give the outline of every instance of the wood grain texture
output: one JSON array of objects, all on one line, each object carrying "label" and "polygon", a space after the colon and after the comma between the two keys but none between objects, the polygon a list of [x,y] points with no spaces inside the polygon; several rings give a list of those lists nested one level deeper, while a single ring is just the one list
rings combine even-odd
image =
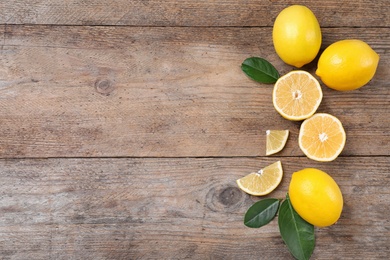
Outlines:
[{"label": "wood grain texture", "polygon": [[[250,229],[243,225],[244,212],[258,199],[239,191],[235,180],[278,160],[282,161],[284,172],[282,184],[267,197],[284,198],[292,173],[306,167],[315,167],[330,173],[340,186],[344,197],[344,209],[339,222],[333,226],[316,230],[316,246],[312,259],[388,259],[390,255],[389,179],[390,169],[390,69],[390,8],[388,0],[322,1],[303,0],[298,2],[311,8],[321,24],[323,36],[322,50],[335,41],[347,38],[357,38],[366,41],[381,57],[375,77],[367,86],[354,92],[336,92],[323,86],[324,98],[318,111],[331,113],[340,118],[347,132],[347,144],[340,157],[329,163],[317,163],[306,158],[299,149],[297,140],[300,123],[285,120],[273,109],[271,97],[272,86],[256,83],[247,78],[239,68],[243,60],[253,55],[268,59],[283,75],[293,69],[278,58],[272,46],[272,25],[278,13],[287,6],[298,3],[288,0],[215,0],[211,1],[113,0],[13,0],[0,3],[0,260],[50,259],[293,259],[280,237],[276,219],[262,229]],[[290,129],[290,137],[283,151],[271,157],[265,157],[265,132],[269,129]],[[315,73],[317,59],[302,69]]]},{"label": "wood grain texture", "polygon": [[[265,130],[270,129],[291,129],[290,140],[281,155],[286,156],[303,156],[296,143],[300,124],[282,119],[274,109],[271,100],[272,86],[255,83],[246,77],[240,69],[241,61],[250,56],[261,56],[271,61],[282,74],[293,69],[278,58],[272,47],[271,28],[193,28],[95,27],[31,26],[9,26],[3,26],[4,34],[0,64],[1,93],[0,102],[0,132],[4,133],[0,141],[0,156],[4,158],[25,157],[82,157],[97,156],[101,157],[132,156],[180,157],[195,156],[263,156],[265,152]],[[389,50],[390,34],[388,29],[378,27],[374,32],[356,28],[324,28],[324,47],[346,35],[367,41],[382,57],[376,75],[369,85],[357,91],[342,93],[323,87],[324,99],[318,111],[331,113],[340,118],[346,128],[348,140],[342,156],[371,155],[389,155],[389,113],[390,91]],[[317,65],[315,61],[304,68],[313,73]]]},{"label": "wood grain texture", "polygon": [[[156,158],[118,159],[102,159],[54,159],[0,160],[0,250],[2,259],[205,259],[287,259],[291,258],[279,234],[276,219],[261,229],[249,229],[242,224],[244,212],[258,199],[239,191],[234,180],[273,162],[278,158],[204,158],[160,159]],[[281,158],[285,174],[281,184],[269,197],[283,198],[288,190],[288,184],[292,173],[305,167],[317,167],[331,174],[339,184],[343,193],[345,204],[341,218],[336,225],[316,230],[317,241],[313,259],[348,259],[357,255],[362,259],[382,259],[390,254],[388,243],[390,229],[387,203],[390,199],[389,185],[390,159],[386,156],[365,158],[340,158],[331,164],[316,163],[304,158]]]},{"label": "wood grain texture", "polygon": [[[1,1],[0,6],[0,24],[44,24],[67,25],[121,25],[144,26],[207,26],[272,26],[273,22],[280,11],[291,4],[296,4],[299,2],[286,0],[279,1],[273,0],[264,1],[254,0],[236,0],[192,1],[188,0],[178,1],[152,0],[133,1],[119,0],[96,0],[92,1],[78,0],[54,0],[38,1],[15,0],[11,1]],[[307,6],[313,10],[322,27],[367,27],[390,26],[390,8],[387,0],[368,1],[364,0],[349,1],[342,4],[336,0],[319,1],[303,0],[298,3]]]}]

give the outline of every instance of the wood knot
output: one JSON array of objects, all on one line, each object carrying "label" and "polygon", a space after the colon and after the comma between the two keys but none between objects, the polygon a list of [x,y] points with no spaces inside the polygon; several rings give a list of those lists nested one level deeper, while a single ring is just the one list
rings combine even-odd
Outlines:
[{"label": "wood knot", "polygon": [[229,206],[237,204],[240,200],[242,195],[241,191],[237,188],[235,187],[227,187],[220,192],[218,198],[220,202],[221,203],[226,206]]},{"label": "wood knot", "polygon": [[110,93],[114,91],[115,88],[113,82],[108,79],[97,79],[95,83],[95,90],[99,93],[106,96],[110,95]]},{"label": "wood knot", "polygon": [[241,206],[244,202],[246,198],[242,192],[236,187],[231,186],[227,186],[219,188],[212,188],[206,196],[206,201],[208,209],[209,207],[213,211],[224,211],[229,212],[233,211]]}]

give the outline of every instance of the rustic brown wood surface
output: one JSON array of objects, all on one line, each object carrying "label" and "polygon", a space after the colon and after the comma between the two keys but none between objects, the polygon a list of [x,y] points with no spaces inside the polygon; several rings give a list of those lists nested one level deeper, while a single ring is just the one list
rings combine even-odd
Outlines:
[{"label": "rustic brown wood surface", "polygon": [[[304,157],[298,146],[297,139],[300,123],[285,120],[273,109],[271,97],[272,86],[253,82],[242,73],[240,66],[244,59],[251,56],[261,56],[272,62],[282,75],[294,69],[278,59],[272,45],[272,25],[278,13],[293,1],[242,0],[238,1],[102,1],[16,0],[0,2],[0,240],[0,259],[292,259],[279,234],[276,219],[262,229],[249,229],[242,224],[245,211],[258,199],[240,192],[235,183],[236,179],[278,160],[282,161],[285,174],[282,183],[269,197],[284,198],[292,172],[307,167],[316,167],[330,173],[339,184],[343,193],[345,206],[340,221],[331,227],[316,230],[317,239],[313,259],[386,259],[390,257],[390,188],[390,6],[387,0],[373,1],[360,0],[347,1],[340,6],[340,1],[299,1],[312,9],[322,26],[323,38],[322,49],[335,41],[347,38],[357,38],[366,41],[381,57],[376,75],[367,86],[353,92],[336,92],[323,86],[324,98],[318,111],[330,113],[341,119],[347,132],[347,144],[340,157],[334,162],[318,163]],[[265,133],[266,129],[289,129],[291,134],[285,149],[273,157],[265,157]],[[316,60],[303,68],[312,73],[316,68]]]}]

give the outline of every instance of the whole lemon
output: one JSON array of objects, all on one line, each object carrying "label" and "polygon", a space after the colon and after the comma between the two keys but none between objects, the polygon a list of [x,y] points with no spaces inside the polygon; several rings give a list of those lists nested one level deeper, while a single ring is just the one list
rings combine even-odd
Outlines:
[{"label": "whole lemon", "polygon": [[321,79],[322,82],[327,86],[335,90],[344,91],[357,89],[367,84],[373,77],[377,68],[379,60],[379,55],[366,43],[360,40],[352,39],[342,40],[334,43],[327,47],[321,55],[318,62],[318,66],[316,73]]},{"label": "whole lemon", "polygon": [[330,226],[338,220],[341,214],[343,206],[343,198],[339,187],[332,177],[323,171],[313,168],[307,168],[294,173],[293,173],[289,188],[289,193],[291,204],[298,214],[305,220],[315,226],[320,227]]},{"label": "whole lemon", "polygon": [[277,17],[274,23],[273,30],[273,43],[277,54],[285,63],[299,68],[313,60],[319,52],[322,40],[322,36],[319,23],[312,11],[305,6],[299,5],[292,5],[282,10]]}]

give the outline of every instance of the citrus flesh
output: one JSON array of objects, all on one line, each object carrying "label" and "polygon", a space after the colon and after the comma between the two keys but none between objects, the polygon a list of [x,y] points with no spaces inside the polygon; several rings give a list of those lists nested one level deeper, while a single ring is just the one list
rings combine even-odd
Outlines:
[{"label": "citrus flesh", "polygon": [[343,197],[340,188],[332,177],[323,171],[313,168],[307,168],[294,173],[293,173],[289,188],[289,195],[292,206],[301,217],[312,225],[319,227],[325,227],[334,224],[340,217],[343,206]]},{"label": "citrus flesh", "polygon": [[267,130],[266,133],[266,156],[271,155],[276,153],[282,150],[284,147],[287,141],[289,134],[289,130]]},{"label": "citrus flesh", "polygon": [[379,61],[379,55],[366,43],[360,40],[351,39],[349,40],[344,40],[336,42],[327,47],[321,55],[318,62],[318,66],[316,73],[324,84],[330,88],[341,91],[345,91],[357,89],[365,85],[374,77]]},{"label": "citrus flesh", "polygon": [[313,60],[319,52],[322,40],[322,36],[319,23],[312,11],[305,6],[299,5],[292,5],[282,10],[277,17],[274,23],[273,30],[273,42],[275,50],[279,57],[286,63],[299,68]]},{"label": "citrus flesh", "polygon": [[297,70],[296,71],[292,71],[279,78],[275,84],[273,91],[273,104],[275,108],[284,118],[295,121],[303,120],[313,115],[321,103],[323,95],[321,87],[318,81],[309,73],[305,71]]},{"label": "citrus flesh", "polygon": [[256,172],[251,173],[241,178],[236,181],[239,188],[245,192],[252,195],[259,196],[265,195],[271,192],[279,185],[281,181],[283,176],[283,172],[281,163],[282,162],[278,161]]},{"label": "citrus flesh", "polygon": [[318,161],[331,161],[337,158],[342,151],[345,145],[346,139],[345,131],[339,119],[332,115],[325,113],[317,113],[303,122],[300,129],[299,136],[299,147],[308,158]]}]

